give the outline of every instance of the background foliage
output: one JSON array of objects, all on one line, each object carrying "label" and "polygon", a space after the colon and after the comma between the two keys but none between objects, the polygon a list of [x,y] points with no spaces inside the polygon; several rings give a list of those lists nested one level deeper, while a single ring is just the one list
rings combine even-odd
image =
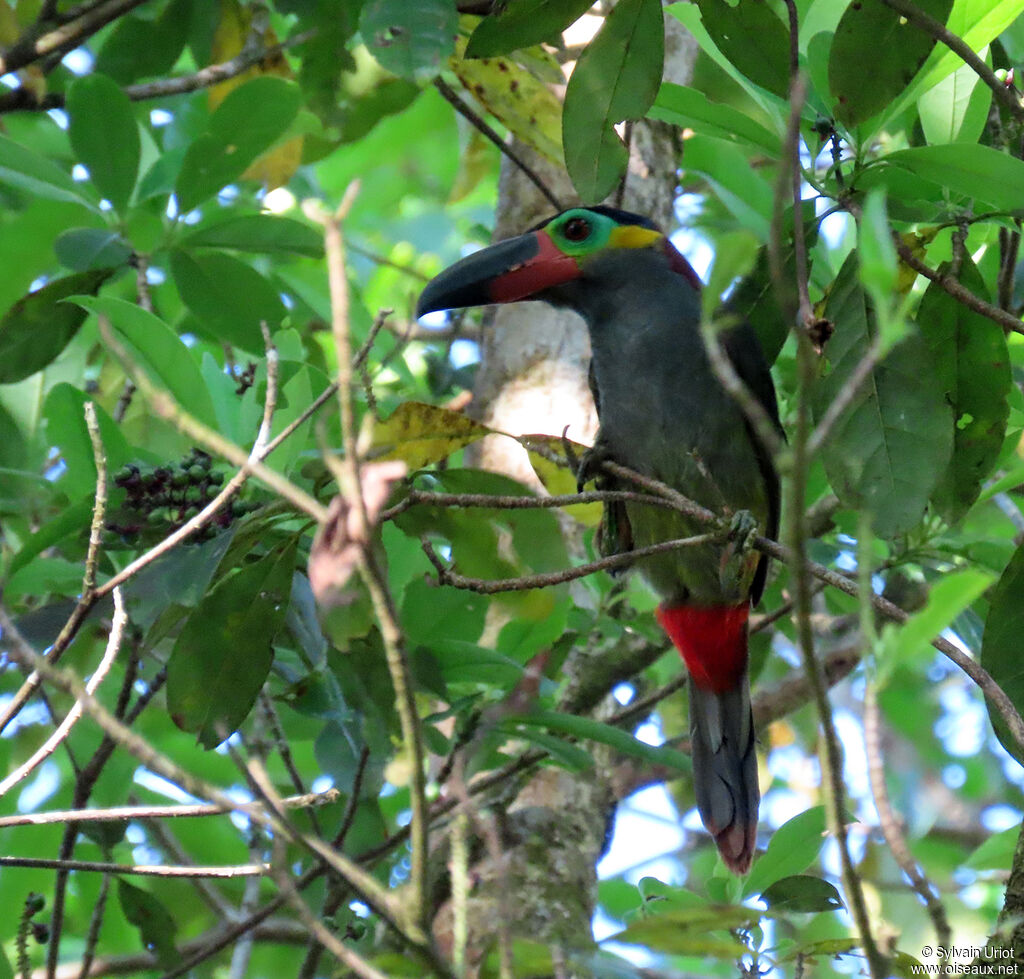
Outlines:
[{"label": "background foliage", "polygon": [[[1024,962],[1016,843],[1021,810],[1019,645],[1024,603],[1021,431],[1020,216],[1024,211],[1023,112],[1012,72],[1024,56],[1022,0],[674,2],[627,0],[592,11],[587,42],[564,45],[560,33],[588,13],[590,2],[457,4],[450,0],[219,0],[0,0],[0,546],[4,646],[2,767],[11,773],[37,750],[74,701],[53,678],[22,704],[26,646],[55,651],[74,676],[94,675],[117,619],[107,582],[214,499],[240,462],[209,430],[249,452],[260,431],[269,387],[264,326],[273,338],[275,407],[262,443],[301,420],[265,463],[307,496],[253,479],[182,545],[135,571],[122,586],[128,626],[97,699],[177,768],[141,765],[125,737],[84,718],[36,770],[0,797],[0,976],[91,960],[94,974],[339,975],[289,896],[289,869],[313,912],[373,975],[458,974],[459,941],[436,948],[401,911],[417,869],[403,830],[420,792],[388,660],[395,647],[367,581],[356,577],[319,613],[306,570],[319,517],[338,489],[341,430],[331,385],[338,369],[319,200],[332,209],[356,179],[360,187],[345,218],[351,342],[365,353],[354,393],[363,459],[403,459],[410,469],[371,548],[397,615],[436,815],[475,779],[542,765],[586,779],[597,755],[614,756],[631,788],[670,781],[660,799],[675,829],[663,860],[640,846],[604,873],[596,897],[598,937],[517,935],[475,967],[481,975],[640,975],[736,975],[736,962],[777,975],[909,974],[939,946],[994,947]],[[707,270],[709,314],[723,295],[756,326],[773,366],[792,449],[781,451],[791,507],[807,504],[813,538],[789,515],[790,543],[859,584],[859,597],[824,586],[794,621],[791,569],[776,561],[753,646],[764,759],[763,851],[745,882],[729,878],[695,825],[674,678],[644,585],[597,575],[543,589],[484,594],[437,583],[424,537],[447,568],[483,580],[557,571],[593,555],[594,504],[567,510],[456,507],[412,492],[522,496],[533,492],[505,476],[467,468],[463,451],[486,431],[460,413],[472,384],[478,327],[471,316],[424,328],[411,320],[421,283],[492,227],[500,152],[449,103],[451,95],[568,172],[582,201],[613,195],[629,158],[616,123],[648,117],[679,133],[681,244]],[[280,795],[322,792],[321,806],[289,812],[301,840],[249,814],[28,825],[23,813],[211,799],[210,785],[245,803],[266,794],[257,768]],[[846,758],[844,799],[818,777],[820,721],[799,665],[801,621],[812,634],[834,688],[829,714]],[[690,86],[662,82],[663,17],[682,22],[700,46]],[[110,482],[101,545],[83,586],[98,474],[84,406],[93,403]],[[1009,698],[1001,711],[928,642],[940,633],[984,667]],[[598,696],[570,710],[560,667],[580,647],[592,654]],[[217,879],[131,876],[135,865],[276,867]],[[636,646],[655,652],[636,676],[601,675],[600,663]],[[337,866],[330,886],[308,839],[328,840],[371,880]],[[844,876],[830,808],[844,812],[855,873]],[[552,492],[571,492],[572,479],[535,452],[536,471]],[[647,710],[591,713],[611,687]],[[901,627],[874,614],[872,592],[913,614]],[[433,923],[448,893],[435,865],[424,920]],[[803,202],[795,216],[791,185],[796,111]],[[794,55],[806,85],[791,98]],[[873,936],[856,919],[858,893]]]}]

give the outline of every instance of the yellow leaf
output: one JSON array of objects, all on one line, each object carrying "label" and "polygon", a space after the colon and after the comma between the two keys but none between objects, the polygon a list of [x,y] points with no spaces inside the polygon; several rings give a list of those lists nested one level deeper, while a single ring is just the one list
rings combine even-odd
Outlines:
[{"label": "yellow leaf", "polygon": [[[560,466],[547,457],[551,452],[563,457],[565,442],[569,442],[578,460],[582,458],[588,447],[559,437],[546,435],[525,435],[519,437],[520,443],[527,449],[530,461],[535,473],[547,491],[553,496],[573,494],[577,492],[576,478],[569,468]],[[565,507],[563,511],[585,526],[596,527],[600,524],[603,507],[602,503],[587,503]]]},{"label": "yellow leaf", "polygon": [[366,418],[358,440],[358,454],[365,459],[400,459],[406,462],[410,470],[417,470],[446,458],[454,452],[492,433],[491,429],[459,412],[419,402],[404,402],[385,420],[379,421],[370,416]]},{"label": "yellow leaf", "polygon": [[[267,190],[283,186],[294,174],[301,162],[303,151],[303,138],[298,136],[272,147],[251,164],[241,177],[263,182]],[[250,32],[252,18],[250,9],[241,6],[237,0],[221,0],[221,14],[212,43],[212,56],[214,63],[221,63],[234,57],[242,51]],[[288,79],[294,76],[284,55],[279,52],[238,75],[211,87],[209,91],[209,106],[211,113],[220,105],[229,93],[249,79],[263,75],[272,75]],[[262,43],[269,47],[278,44],[278,39],[273,29],[268,27],[262,35]]]},{"label": "yellow leaf", "polygon": [[0,0],[0,45],[7,46],[12,44],[18,39],[20,32],[17,19],[15,15],[14,11],[6,0]]},{"label": "yellow leaf", "polygon": [[548,86],[527,70],[508,58],[463,59],[467,38],[460,35],[456,43],[456,54],[450,61],[452,69],[466,88],[489,113],[499,120],[519,139],[558,166],[564,166],[561,130],[561,103]]}]

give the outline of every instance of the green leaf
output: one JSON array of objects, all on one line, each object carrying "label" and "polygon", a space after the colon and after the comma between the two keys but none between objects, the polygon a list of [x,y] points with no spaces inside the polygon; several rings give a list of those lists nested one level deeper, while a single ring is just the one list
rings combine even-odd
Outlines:
[{"label": "green leaf", "polygon": [[[66,469],[60,480],[61,487],[71,499],[94,495],[97,477],[94,454],[84,415],[84,404],[92,398],[83,391],[67,383],[59,383],[51,389],[44,405],[48,441],[60,450]],[[131,458],[131,451],[121,429],[100,405],[95,404],[101,437],[110,470],[114,471]]]},{"label": "green leaf", "polygon": [[711,101],[702,91],[668,82],[662,82],[654,103],[648,113],[648,117],[673,124],[682,128],[692,128],[703,135],[721,138],[768,153],[771,157],[777,157],[781,151],[781,141],[778,134],[772,132],[746,114],[728,105]]},{"label": "green leaf", "polygon": [[443,62],[454,52],[455,37],[458,31],[458,15],[454,4],[447,0],[419,0],[413,5],[404,0],[368,0],[362,11],[359,27],[366,46],[383,67],[400,76],[414,80],[423,80],[438,73]]},{"label": "green leaf", "polygon": [[171,0],[156,19],[146,19],[129,14],[120,16],[115,22],[98,53],[95,69],[122,84],[129,84],[143,77],[158,77],[168,74],[174,66],[185,44],[193,18],[193,0]]},{"label": "green leaf", "polygon": [[897,180],[900,174],[911,174],[958,195],[973,199],[976,206],[1011,212],[1024,210],[1024,162],[987,146],[972,144],[956,143],[947,145],[913,147],[886,155],[878,165],[867,168],[858,180],[858,186],[864,189],[880,185],[898,187]]},{"label": "green leaf", "polygon": [[743,896],[760,893],[778,880],[803,872],[817,856],[823,845],[827,826],[824,806],[815,806],[791,818],[773,833],[765,852],[756,858],[753,868],[743,885]]},{"label": "green leaf", "polygon": [[[981,652],[981,665],[1004,691],[1019,712],[1024,711],[1024,659],[1020,655],[1020,638],[1024,633],[1024,544],[1015,551],[992,593],[989,611],[986,619]],[[1009,753],[1020,762],[1024,764],[1024,754],[1009,731],[999,712],[988,702],[989,716],[999,740]]]},{"label": "green leaf", "polygon": [[628,732],[592,719],[554,711],[538,710],[528,714],[515,715],[502,721],[502,726],[513,731],[519,726],[539,726],[575,737],[596,741],[610,746],[623,754],[644,759],[652,764],[666,765],[674,769],[685,772],[692,772],[692,763],[689,756],[679,751],[663,746],[653,746],[640,741]]},{"label": "green leaf", "polygon": [[834,885],[818,877],[807,875],[794,875],[778,880],[760,894],[760,898],[772,912],[803,913],[812,913],[837,910],[845,907]]},{"label": "green leaf", "polygon": [[876,187],[866,195],[863,205],[861,218],[858,224],[859,267],[861,281],[876,304],[888,301],[897,286],[897,255],[890,228],[886,207],[884,192]]},{"label": "green leaf", "polygon": [[54,280],[17,301],[0,320],[0,384],[12,383],[28,377],[47,366],[58,357],[78,331],[87,317],[83,310],[62,300],[81,293],[95,293],[114,272],[108,268],[79,273]]},{"label": "green leaf", "polygon": [[471,36],[464,56],[468,58],[481,58],[505,54],[543,42],[559,38],[560,33],[581,17],[593,5],[591,0],[512,0],[503,8],[499,8],[483,18]]},{"label": "green leaf", "polygon": [[283,623],[287,609],[295,560],[294,545],[269,555],[220,581],[203,599],[186,622],[174,646],[167,667],[167,701],[172,720],[183,730],[196,733],[201,744],[208,749],[215,747],[240,725],[252,708],[273,663],[272,641]]},{"label": "green leaf", "polygon": [[[1024,0],[956,0],[946,25],[951,34],[961,38],[972,51],[980,52],[1015,22],[1024,11]],[[909,88],[891,104],[884,116],[894,118],[900,114],[913,102],[963,65],[959,55],[942,45],[936,45],[923,69]]]},{"label": "green leaf", "polygon": [[262,351],[263,341],[260,324],[264,321],[273,332],[284,317],[284,307],[275,288],[251,266],[231,256],[216,252],[203,253],[197,256],[189,252],[174,249],[170,256],[171,273],[183,301],[204,328],[217,338],[248,351]]},{"label": "green leaf", "polygon": [[[932,494],[932,502],[938,512],[950,523],[959,520],[975,502],[1002,449],[1009,415],[1009,397],[1012,383],[1010,361],[1006,338],[1000,326],[954,299],[936,283],[931,283],[922,298],[917,318],[925,341],[931,350],[937,367],[939,383],[953,411],[953,451],[949,465]],[[966,256],[962,262],[960,282],[978,297],[987,298],[985,284],[973,263]],[[939,271],[949,275],[949,266],[942,266]]]},{"label": "green leaf", "polygon": [[885,683],[896,665],[907,665],[926,656],[929,662],[935,655],[930,642],[952,624],[958,615],[984,593],[994,580],[994,575],[979,568],[968,568],[953,574],[946,575],[931,586],[925,607],[911,615],[905,623],[899,626],[889,623],[885,625],[877,655],[879,668],[879,683]]},{"label": "green leaf", "polygon": [[610,193],[625,171],[629,155],[613,127],[622,120],[642,118],[653,103],[660,83],[664,56],[664,28],[660,0],[620,0],[608,15],[599,32],[580,56],[567,86],[563,114],[563,148],[567,169],[579,195],[585,201],[599,201]]},{"label": "green leaf", "polygon": [[[837,118],[846,125],[853,126],[865,121],[887,107],[912,81],[924,64],[936,43],[936,39],[878,0],[864,0],[847,7],[837,27],[832,44],[828,75],[830,93],[836,101],[835,112]],[[954,0],[918,0],[917,7],[945,24]]]},{"label": "green leaf", "polygon": [[161,968],[169,969],[181,962],[181,956],[175,946],[176,922],[163,903],[150,893],[129,883],[123,879],[118,879],[119,903],[126,919],[138,929],[144,946],[154,954]]},{"label": "green leaf", "polygon": [[728,934],[730,930],[753,927],[760,919],[761,914],[752,908],[725,906],[706,906],[694,908],[672,908],[665,912],[636,920],[623,931],[608,937],[607,941],[644,946],[654,951],[670,954],[699,956],[733,960],[748,951],[739,939]]},{"label": "green leaf", "polygon": [[296,220],[271,214],[247,214],[233,217],[200,227],[185,236],[180,243],[191,248],[200,246],[213,247],[273,255],[300,255],[313,258],[323,258],[324,250],[322,235],[310,226]]},{"label": "green leaf", "polygon": [[747,78],[781,98],[787,98],[789,89],[789,29],[766,0],[745,0],[741,3],[731,3],[726,0],[697,0],[703,23],[709,35],[723,55]]},{"label": "green leaf", "polygon": [[251,163],[286,133],[297,115],[301,102],[301,92],[295,84],[271,75],[260,75],[231,91],[210,118],[207,132],[199,136],[187,149],[175,182],[175,189],[181,213],[188,212],[243,175]]},{"label": "green leaf", "polygon": [[377,420],[370,413],[366,416],[358,442],[358,451],[362,457],[374,460],[403,459],[412,471],[440,461],[460,449],[492,433],[491,429],[460,412],[420,402],[409,401],[401,403],[387,419]]},{"label": "green leaf", "polygon": [[[874,531],[887,540],[911,529],[920,521],[933,488],[948,464],[952,446],[951,417],[927,347],[919,336],[912,333],[897,345],[870,372],[821,449],[826,472],[844,507],[871,511]],[[858,276],[856,253],[851,254],[841,269],[826,303],[825,316],[835,324],[835,332],[826,348],[832,371],[816,381],[812,391],[812,410],[818,422],[845,388],[866,354],[878,328]]]},{"label": "green leaf", "polygon": [[211,426],[216,426],[216,417],[209,394],[191,354],[178,336],[162,320],[133,303],[107,296],[92,298],[77,296],[75,302],[89,311],[107,316],[113,327],[127,347],[133,359],[151,378],[169,391],[176,401],[202,422]]},{"label": "green leaf", "polygon": [[83,195],[71,176],[49,159],[5,136],[0,135],[0,184],[5,183],[34,195],[48,199],[85,205],[94,211],[97,207]]},{"label": "green leaf", "polygon": [[1015,825],[1003,831],[991,835],[974,850],[963,863],[964,868],[976,871],[1007,871],[1011,868],[1022,827]]},{"label": "green leaf", "polygon": [[[925,138],[929,144],[976,143],[984,129],[992,99],[992,90],[982,82],[972,67],[965,64],[918,98],[917,108]],[[986,48],[978,53],[991,67],[991,59]]]},{"label": "green leaf", "polygon": [[63,233],[54,242],[54,250],[58,259],[65,267],[78,272],[100,269],[110,269],[126,265],[131,257],[133,251],[117,231],[107,229],[87,228],[71,228]]},{"label": "green leaf", "polygon": [[115,82],[106,76],[95,72],[74,80],[67,93],[67,110],[69,117],[69,136],[75,152],[89,171],[91,180],[102,196],[110,201],[119,213],[124,213],[137,179],[141,152],[139,130],[130,101]]}]

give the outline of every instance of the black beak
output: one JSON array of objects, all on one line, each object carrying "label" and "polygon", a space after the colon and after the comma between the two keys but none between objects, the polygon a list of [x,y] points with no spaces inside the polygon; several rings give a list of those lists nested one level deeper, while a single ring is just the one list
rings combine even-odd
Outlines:
[{"label": "black beak", "polygon": [[576,259],[561,252],[546,232],[537,231],[499,242],[470,255],[451,266],[428,283],[421,295],[417,308],[417,317],[429,312],[538,298],[547,289],[581,277],[581,269]]},{"label": "black beak", "polygon": [[429,312],[490,304],[501,300],[494,297],[491,290],[492,285],[508,273],[526,265],[540,254],[540,244],[534,232],[491,245],[462,259],[442,272],[428,283],[420,297],[416,312],[417,318]]}]

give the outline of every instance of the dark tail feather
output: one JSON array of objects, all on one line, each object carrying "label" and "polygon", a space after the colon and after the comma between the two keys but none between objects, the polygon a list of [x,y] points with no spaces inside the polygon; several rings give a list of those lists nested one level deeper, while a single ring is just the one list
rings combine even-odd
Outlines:
[{"label": "dark tail feather", "polygon": [[696,799],[702,822],[714,837],[722,858],[732,872],[742,875],[749,870],[755,848],[759,801],[758,773],[748,679],[744,669],[736,686],[722,692],[699,687],[691,674],[689,684],[691,748]]}]

